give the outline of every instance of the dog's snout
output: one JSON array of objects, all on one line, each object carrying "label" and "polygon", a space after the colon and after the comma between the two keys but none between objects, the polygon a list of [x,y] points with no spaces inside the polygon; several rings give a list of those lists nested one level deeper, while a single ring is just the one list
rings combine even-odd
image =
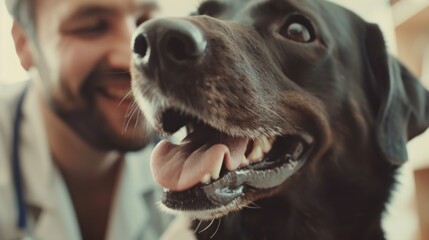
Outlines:
[{"label": "dog's snout", "polygon": [[185,19],[171,18],[164,18],[150,21],[142,25],[142,26],[134,37],[133,50],[140,58],[147,58],[149,62],[153,59],[150,55],[156,54],[155,59],[153,64],[158,61],[169,68],[170,65],[185,64],[192,64],[192,62],[199,59],[206,50],[207,42],[202,30],[193,23]]}]

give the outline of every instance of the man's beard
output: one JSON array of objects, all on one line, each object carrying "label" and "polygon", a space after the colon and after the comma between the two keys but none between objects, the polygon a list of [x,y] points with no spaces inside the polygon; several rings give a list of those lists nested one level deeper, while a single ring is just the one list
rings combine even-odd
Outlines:
[{"label": "man's beard", "polygon": [[110,130],[110,128],[102,115],[88,109],[81,109],[83,110],[78,110],[66,112],[61,110],[57,111],[58,116],[82,138],[86,142],[93,147],[100,150],[117,150],[121,152],[134,151],[138,151],[148,144],[154,137],[154,131],[149,127],[146,124],[143,116],[139,117],[136,116],[131,119],[128,124],[134,127],[133,132],[134,130],[133,137],[130,139],[125,137],[119,133]]},{"label": "man's beard", "polygon": [[[119,81],[131,80],[129,72],[98,67],[86,78],[79,90],[79,96],[75,96],[67,89],[67,85],[60,86],[63,88],[61,92],[66,95],[65,99],[71,100],[71,103],[62,103],[53,99],[52,104],[55,113],[76,133],[93,148],[106,151],[111,150],[116,150],[121,152],[134,151],[140,150],[150,142],[155,136],[153,129],[148,126],[143,115],[132,107],[128,111],[130,116],[124,117],[123,132],[118,132],[112,131],[112,127],[110,126],[106,117],[96,105],[96,97],[99,92],[99,88],[103,80],[108,79],[116,79]],[[124,134],[126,131],[133,131],[131,138]],[[59,81],[63,85],[65,81]],[[135,104],[132,105],[136,108]]]}]

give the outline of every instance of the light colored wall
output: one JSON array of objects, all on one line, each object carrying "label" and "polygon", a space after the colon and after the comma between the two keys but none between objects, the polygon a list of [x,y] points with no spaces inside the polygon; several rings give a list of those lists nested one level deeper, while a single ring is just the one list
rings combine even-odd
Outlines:
[{"label": "light colored wall", "polygon": [[366,20],[366,21],[378,24],[382,30],[386,41],[386,45],[388,46],[389,50],[392,54],[396,54],[396,44],[394,28],[394,24],[392,16],[392,12],[387,0],[358,0],[360,1],[352,0],[330,0],[330,1],[338,4],[350,9]]},{"label": "light colored wall", "polygon": [[12,21],[6,9],[5,5],[4,0],[0,0],[0,62],[0,83],[5,82],[13,82],[19,80],[26,80],[27,76],[26,72],[22,69],[19,63],[18,57],[16,55],[11,35],[10,33]]}]

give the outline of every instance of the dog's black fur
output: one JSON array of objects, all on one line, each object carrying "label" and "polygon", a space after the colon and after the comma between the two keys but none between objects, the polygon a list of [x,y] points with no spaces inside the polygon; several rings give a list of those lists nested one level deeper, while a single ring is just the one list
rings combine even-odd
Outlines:
[{"label": "dog's black fur", "polygon": [[[188,61],[175,62],[167,59],[166,55],[181,54],[174,45],[162,45],[152,36],[155,28],[158,38],[173,27],[158,19],[141,27],[136,35],[133,77],[133,86],[137,100],[143,96],[151,102],[155,112],[160,102],[179,102],[180,108],[226,133],[240,135],[240,129],[255,129],[274,125],[282,133],[298,132],[303,129],[315,139],[315,150],[304,166],[295,174],[275,188],[262,190],[255,189],[245,193],[258,208],[244,208],[236,212],[231,212],[221,218],[220,226],[217,221],[207,230],[197,234],[199,239],[208,239],[216,231],[212,239],[243,239],[344,240],[385,239],[381,225],[382,215],[394,187],[396,170],[407,160],[406,142],[426,129],[429,124],[429,94],[402,64],[387,53],[382,35],[377,26],[366,22],[346,9],[322,0],[221,0],[203,2],[195,16],[173,20],[189,22],[201,32],[205,39],[204,53]],[[302,24],[315,33],[303,43],[300,35],[290,36],[287,29],[290,19]],[[158,128],[164,131],[159,114],[148,115]],[[143,55],[149,47],[152,53],[146,63],[137,54]],[[146,47],[139,42],[140,32],[146,36]]]}]

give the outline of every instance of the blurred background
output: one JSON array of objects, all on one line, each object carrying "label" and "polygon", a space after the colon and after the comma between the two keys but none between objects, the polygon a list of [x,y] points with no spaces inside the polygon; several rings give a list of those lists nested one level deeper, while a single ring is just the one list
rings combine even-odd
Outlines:
[{"label": "blurred background", "polygon": [[[429,0],[331,0],[354,11],[368,21],[379,24],[383,31],[386,39],[386,43],[390,53],[396,56],[415,74],[421,79],[423,84],[429,89]],[[387,240],[429,240],[429,130],[426,133],[412,140],[408,145],[409,155],[409,161],[403,166],[399,175],[399,184],[383,221],[383,225],[387,233]],[[27,79],[27,73],[22,69],[17,58],[10,33],[11,21],[3,0],[0,4],[0,83],[11,83]],[[161,15],[168,16],[178,16],[187,14],[194,10],[196,5],[201,0],[159,0],[163,11]]]}]

